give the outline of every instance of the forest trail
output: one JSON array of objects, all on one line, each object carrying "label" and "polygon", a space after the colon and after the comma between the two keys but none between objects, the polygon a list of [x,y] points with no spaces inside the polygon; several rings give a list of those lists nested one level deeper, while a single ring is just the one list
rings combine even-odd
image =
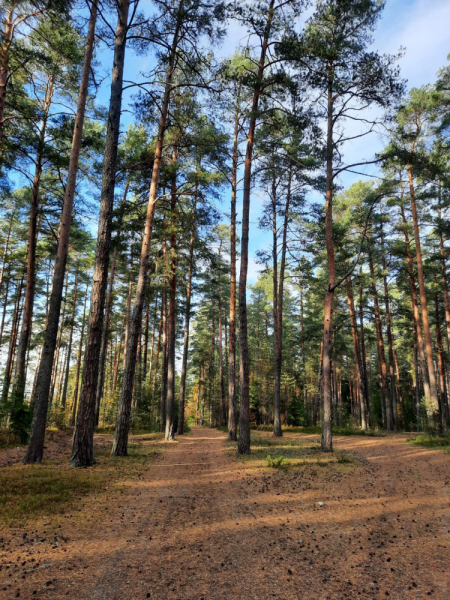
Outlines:
[{"label": "forest trail", "polygon": [[[225,433],[193,426],[191,434],[164,445],[164,450],[133,482],[132,488],[123,495],[113,493],[105,500],[86,501],[80,513],[66,515],[53,540],[43,538],[39,544],[24,544],[23,529],[14,531],[15,544],[5,538],[0,563],[12,567],[0,569],[0,598],[129,600],[149,598],[156,600],[294,600],[389,599],[402,600],[433,598],[443,600],[450,597],[449,557],[450,553],[450,478],[447,454],[406,444],[404,435],[376,438],[356,436],[335,439],[336,446],[358,457],[358,464],[324,466],[308,465],[279,472],[234,459],[227,451]],[[317,444],[317,436],[301,436],[308,444]],[[38,535],[32,526],[27,528],[29,539]],[[285,434],[286,441],[299,435]],[[33,560],[40,564],[32,570]]]}]

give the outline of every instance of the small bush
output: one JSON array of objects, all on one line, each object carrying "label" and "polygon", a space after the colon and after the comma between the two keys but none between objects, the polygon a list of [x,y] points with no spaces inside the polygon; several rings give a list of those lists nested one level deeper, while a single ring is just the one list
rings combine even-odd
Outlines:
[{"label": "small bush", "polygon": [[353,462],[353,461],[352,457],[348,454],[344,452],[341,452],[337,454],[337,462],[340,464],[348,464]]},{"label": "small bush", "polygon": [[269,455],[267,455],[266,459],[267,463],[270,468],[281,469],[285,468],[289,465],[289,461],[284,457],[283,456],[273,457],[273,458]]}]

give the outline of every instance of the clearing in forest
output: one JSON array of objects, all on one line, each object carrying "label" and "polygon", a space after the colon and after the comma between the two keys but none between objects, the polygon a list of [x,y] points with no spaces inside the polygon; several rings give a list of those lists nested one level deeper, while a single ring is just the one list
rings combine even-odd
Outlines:
[{"label": "clearing in forest", "polygon": [[[41,517],[27,523],[3,528],[0,550],[0,597],[5,600],[12,598],[135,600],[150,598],[156,600],[273,599],[283,600],[364,599],[392,598],[397,600],[431,598],[444,600],[450,597],[450,481],[448,453],[407,444],[405,434],[386,437],[349,436],[336,439],[337,454],[321,455],[317,436],[288,433],[278,441],[265,431],[256,433],[253,455],[244,459],[237,459],[223,432],[195,427],[190,434],[168,445],[150,436],[147,443],[157,448],[156,458],[133,466],[125,479],[104,483],[101,491],[83,497],[62,515]],[[286,457],[291,464],[279,469],[269,467],[266,455]],[[92,471],[112,468],[106,457]]]}]

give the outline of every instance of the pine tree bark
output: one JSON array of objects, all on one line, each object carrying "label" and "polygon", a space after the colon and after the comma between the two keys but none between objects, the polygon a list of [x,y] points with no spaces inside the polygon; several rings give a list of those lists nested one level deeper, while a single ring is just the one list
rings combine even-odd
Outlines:
[{"label": "pine tree bark", "polygon": [[4,376],[0,406],[5,407],[7,403],[12,376],[16,346],[19,323],[20,323],[22,294],[23,290],[24,275],[23,273],[16,289],[16,300],[12,318],[10,338],[8,352],[5,367]]},{"label": "pine tree bark", "polygon": [[[367,364],[365,344],[364,318],[363,295],[363,289],[361,284],[359,287],[359,314],[360,336],[361,358],[362,366],[363,380],[365,391],[365,397],[367,400],[367,414],[370,420],[370,405],[369,390],[367,372]],[[359,272],[362,273],[362,267]]]},{"label": "pine tree bark", "polygon": [[272,206],[272,268],[273,290],[273,329],[275,373],[274,396],[274,428],[273,430],[274,436],[282,437],[281,416],[281,370],[282,366],[281,333],[279,327],[279,316],[278,275],[278,236],[277,213],[277,194],[275,170],[272,170],[271,202]]},{"label": "pine tree bark", "polygon": [[235,111],[233,145],[231,180],[230,235],[230,284],[229,317],[228,384],[229,407],[228,410],[228,439],[231,441],[237,441],[237,417],[236,394],[236,279],[236,208],[237,186],[239,135],[239,119],[241,110],[240,106],[242,83],[242,77],[239,80]]},{"label": "pine tree bark", "polygon": [[71,353],[72,349],[73,337],[74,325],[76,316],[77,300],[78,286],[79,270],[77,265],[75,274],[75,278],[73,296],[73,304],[70,327],[69,337],[67,351],[67,355],[63,386],[62,390],[61,401],[62,406],[65,410],[66,402],[70,367]]},{"label": "pine tree bark", "polygon": [[42,461],[50,390],[52,367],[54,358],[60,315],[63,288],[69,244],[70,228],[72,217],[73,205],[81,144],[90,72],[94,46],[94,38],[97,15],[97,0],[93,0],[90,6],[90,16],[84,63],[78,100],[77,112],[75,120],[68,176],[65,191],[59,230],[59,237],[52,282],[52,288],[44,342],[37,380],[34,405],[34,412],[30,440],[23,462],[27,464]]},{"label": "pine tree bark", "polygon": [[[439,231],[439,241],[440,253],[441,271],[442,285],[444,300],[445,316],[445,320],[447,344],[447,352],[450,357],[450,306],[447,281],[446,265],[444,243],[442,229],[440,226]],[[440,206],[441,202],[441,184],[439,181],[439,217],[441,217],[441,210]]]},{"label": "pine tree bark", "polygon": [[72,405],[70,422],[70,426],[73,427],[75,423],[77,410],[78,400],[78,393],[82,359],[82,352],[83,348],[84,334],[86,319],[86,312],[87,300],[89,295],[88,288],[86,288],[84,301],[82,322],[77,357],[77,365],[74,388],[72,396]]},{"label": "pine tree bark", "polygon": [[[118,249],[121,237],[121,229],[122,221],[120,217],[117,231],[109,280],[109,285],[103,321],[103,327],[101,344],[98,371],[98,375],[96,387],[95,408],[95,426],[98,426],[99,421],[100,407],[103,396],[105,376],[106,364],[107,348],[109,336],[109,329],[111,314],[112,314],[114,287]],[[122,204],[126,203],[130,182],[127,180],[122,200]]]},{"label": "pine tree bark", "polygon": [[[15,215],[15,210],[9,222],[6,236],[5,241],[4,249],[2,257],[2,267],[0,271],[0,296],[3,289],[3,285],[5,268],[8,263],[8,275],[10,271],[10,263],[8,259],[9,252],[10,246],[11,233],[14,219]],[[1,339],[0,344],[1,346]]]},{"label": "pine tree bark", "polygon": [[23,405],[26,381],[26,356],[31,336],[36,278],[36,256],[38,228],[39,194],[43,163],[48,116],[52,100],[54,85],[54,75],[48,80],[43,110],[42,121],[40,129],[34,176],[32,187],[30,209],[28,239],[28,249],[25,303],[16,360],[15,377],[12,399],[13,410]]},{"label": "pine tree bark", "polygon": [[380,231],[382,258],[383,277],[386,323],[386,329],[388,345],[389,368],[390,390],[390,401],[389,399],[392,415],[392,421],[391,423],[392,429],[396,431],[398,427],[397,402],[396,389],[395,369],[394,348],[391,324],[391,318],[389,296],[389,291],[387,279],[387,267],[384,244],[384,237],[383,228],[381,224]]},{"label": "pine tree bark", "polygon": [[189,350],[189,338],[191,311],[192,282],[194,258],[194,249],[196,226],[196,211],[197,195],[195,193],[193,205],[191,212],[192,218],[192,224],[189,243],[189,260],[186,293],[186,307],[184,333],[184,342],[180,384],[179,407],[178,430],[178,435],[184,435],[185,405],[186,383],[188,354]]},{"label": "pine tree bark", "polygon": [[53,402],[54,392],[56,384],[59,365],[60,353],[62,340],[62,336],[65,328],[65,321],[67,305],[67,297],[69,278],[67,273],[63,297],[64,303],[61,318],[61,324],[59,330],[56,344],[55,355],[53,366],[53,371],[51,381],[50,390],[49,401],[50,407]]},{"label": "pine tree bark", "polygon": [[368,411],[367,409],[368,405],[364,383],[364,378],[361,353],[356,318],[352,284],[350,277],[347,277],[346,281],[347,293],[347,301],[349,310],[355,358],[355,363],[357,371],[357,377],[359,389],[361,423],[361,427],[363,431],[367,429],[369,425]]},{"label": "pine tree bark", "polygon": [[[167,292],[166,277],[164,276],[162,295],[162,309],[163,313],[162,338],[162,350],[161,373],[160,405],[160,431],[165,432],[166,416],[167,386],[168,368],[168,330],[167,307]],[[164,260],[164,264],[166,265],[166,260]],[[165,247],[165,241],[164,243],[164,249]]]},{"label": "pine tree bark", "polygon": [[440,394],[439,395],[440,423],[442,436],[447,434],[447,428],[449,420],[448,405],[448,399],[446,382],[444,360],[444,355],[440,325],[439,298],[437,280],[437,276],[435,274],[435,311],[436,331],[437,351]]},{"label": "pine tree bark", "polygon": [[3,306],[2,317],[0,327],[0,349],[3,342],[3,337],[6,315],[8,305],[9,291],[11,280],[10,275],[11,267],[11,263],[8,264],[7,273],[6,285],[5,296]]},{"label": "pine tree bark", "polygon": [[[176,301],[177,279],[177,221],[175,212],[177,200],[177,185],[176,172],[173,173],[171,181],[171,230],[170,241],[169,294],[167,356],[167,401],[166,406],[165,441],[173,441],[175,437],[175,362],[176,340]],[[175,166],[177,159],[177,151],[172,152],[172,165]]]},{"label": "pine tree bark", "polygon": [[377,340],[377,346],[379,367],[382,415],[383,423],[383,427],[390,430],[392,426],[392,417],[390,408],[390,404],[387,387],[387,370],[382,326],[376,282],[374,266],[370,243],[368,239],[368,254],[371,279],[371,285],[374,304],[375,320]]},{"label": "pine tree bark", "polygon": [[[408,268],[410,289],[411,291],[411,302],[415,328],[418,350],[423,381],[425,399],[430,397],[430,385],[429,380],[423,340],[417,291],[415,278],[413,258],[410,243],[405,212],[402,204],[400,210],[402,217]],[[420,413],[420,401],[418,407]]]},{"label": "pine tree bark", "polygon": [[155,394],[158,373],[159,365],[159,358],[162,347],[162,341],[164,322],[164,305],[161,300],[161,315],[159,325],[157,345],[156,351],[155,366],[155,370],[152,381],[152,386],[151,390],[152,400],[153,401]]},{"label": "pine tree bark", "polygon": [[128,22],[129,0],[121,0],[116,3],[118,14],[118,20],[115,35],[114,57],[105,151],[103,166],[102,185],[95,265],[90,305],[90,312],[79,406],[72,448],[71,466],[84,467],[94,464],[93,441],[96,412],[96,398],[101,350],[105,302],[108,279],[109,259],[111,240],[115,185],[122,100],[123,80]]},{"label": "pine tree bark", "polygon": [[288,183],[284,212],[281,246],[281,256],[278,278],[278,242],[277,209],[275,177],[275,172],[273,175],[272,188],[272,215],[273,237],[273,297],[274,343],[275,365],[275,384],[274,407],[274,435],[278,437],[282,437],[281,414],[281,384],[283,353],[283,303],[285,271],[287,244],[287,233],[289,218],[292,172],[289,168]]},{"label": "pine tree bark", "polygon": [[[126,361],[123,377],[122,390],[120,399],[112,454],[116,456],[126,456],[127,452],[131,405],[137,350],[139,330],[142,314],[148,274],[149,255],[152,236],[153,224],[165,134],[169,105],[172,88],[172,79],[175,66],[181,25],[182,11],[178,9],[178,17],[168,58],[164,95],[161,110],[152,173],[140,262],[138,280],[133,310],[130,334],[125,353]],[[184,0],[180,0],[179,8]]]},{"label": "pine tree bark", "polygon": [[262,85],[265,63],[274,13],[275,0],[270,0],[262,44],[256,83],[253,96],[247,140],[244,173],[243,205],[242,220],[241,251],[241,258],[239,284],[239,322],[240,374],[240,406],[238,454],[250,454],[250,383],[249,360],[246,293],[247,289],[249,226],[250,204],[252,169],[252,161],[257,114]]},{"label": "pine tree bark", "polygon": [[[12,43],[14,31],[13,17],[14,13],[14,2],[10,1],[6,15],[4,33],[1,37],[0,50],[0,144],[3,136],[4,115],[7,93],[7,87],[9,75],[10,48]],[[0,154],[3,153],[0,146]]]},{"label": "pine tree bark", "polygon": [[[420,303],[424,333],[429,385],[430,385],[430,395],[426,402],[427,406],[427,410],[430,414],[438,411],[439,406],[435,374],[433,362],[431,333],[429,321],[427,303],[424,272],[423,271],[422,254],[418,218],[416,203],[415,190],[411,163],[407,163],[407,167],[413,223],[416,252],[416,260],[420,294]],[[410,151],[414,152],[414,143]]]},{"label": "pine tree bark", "polygon": [[328,272],[328,284],[326,292],[324,310],[323,358],[322,377],[323,384],[322,405],[322,425],[321,448],[323,452],[333,452],[332,435],[332,383],[331,379],[332,365],[333,314],[335,275],[335,255],[333,235],[333,153],[334,149],[333,132],[334,125],[333,104],[333,66],[330,61],[327,71],[328,82],[327,99],[327,133],[326,156],[326,190],[325,213],[325,230]]}]

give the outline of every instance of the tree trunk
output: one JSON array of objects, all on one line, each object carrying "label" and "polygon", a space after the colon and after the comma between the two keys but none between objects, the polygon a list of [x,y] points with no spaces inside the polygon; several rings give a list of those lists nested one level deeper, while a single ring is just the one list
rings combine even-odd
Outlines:
[{"label": "tree trunk", "polygon": [[[150,318],[151,292],[147,300],[145,324],[144,333],[144,349],[142,363],[142,376],[141,387],[145,383],[147,376],[148,352],[149,333],[150,323]],[[142,395],[142,388],[141,390],[141,397]],[[139,399],[142,400],[142,397]]]},{"label": "tree trunk", "polygon": [[360,409],[361,421],[361,429],[366,430],[369,426],[367,409],[368,405],[364,383],[364,377],[362,365],[362,361],[358,333],[353,295],[352,284],[350,277],[347,277],[346,281],[347,293],[347,301],[349,309],[351,328],[354,347],[355,361],[357,372],[357,377],[359,388]]},{"label": "tree trunk", "polygon": [[420,397],[421,399],[420,392],[419,369],[418,352],[417,329],[416,327],[416,333],[414,347],[414,364],[415,394],[416,416],[416,428],[418,432],[421,428],[420,426],[421,422]]},{"label": "tree trunk", "polygon": [[55,355],[53,366],[53,370],[50,388],[49,402],[51,407],[53,402],[54,392],[57,379],[58,368],[60,355],[61,345],[63,332],[65,327],[65,321],[67,305],[67,301],[68,283],[69,278],[67,274],[66,279],[64,295],[64,304],[61,317],[61,323],[56,344]]},{"label": "tree trunk", "polygon": [[[426,398],[430,398],[430,386],[428,374],[428,370],[425,356],[419,308],[417,291],[414,270],[414,266],[409,237],[406,218],[403,206],[400,207],[403,224],[403,228],[405,239],[410,288],[411,292],[411,301],[419,356],[423,380],[424,394]],[[419,403],[419,413],[420,411],[420,401]]]},{"label": "tree trunk", "polygon": [[[2,258],[2,267],[0,273],[0,296],[2,291],[4,278],[5,268],[6,264],[8,264],[8,275],[10,271],[10,263],[8,259],[9,250],[12,226],[15,215],[15,210],[9,222],[8,229],[5,240],[5,244],[3,253]],[[1,339],[0,344],[1,346]]]},{"label": "tree trunk", "polygon": [[79,272],[78,271],[78,264],[76,270],[74,287],[73,298],[73,306],[71,318],[70,329],[67,352],[66,366],[64,378],[64,382],[62,391],[61,402],[62,407],[65,409],[70,368],[70,364],[73,336],[74,325],[76,316],[77,301],[78,283]]},{"label": "tree trunk", "polygon": [[407,168],[409,183],[414,232],[416,252],[416,258],[420,295],[420,302],[424,332],[428,376],[430,387],[430,397],[426,399],[427,409],[430,413],[437,412],[439,407],[436,382],[433,362],[431,334],[428,314],[424,273],[423,270],[421,246],[415,195],[415,190],[411,164],[407,163]]},{"label": "tree trunk", "polygon": [[159,326],[156,354],[155,365],[155,371],[153,376],[152,385],[152,401],[153,401],[155,394],[157,378],[159,365],[159,357],[162,347],[162,336],[164,335],[163,331],[164,325],[164,309],[165,311],[163,300],[161,303],[161,316]]},{"label": "tree trunk", "polygon": [[191,306],[192,282],[194,255],[194,250],[196,223],[196,208],[197,196],[195,195],[191,213],[192,223],[189,245],[189,261],[186,292],[186,308],[184,334],[184,342],[180,384],[179,407],[178,429],[177,433],[180,435],[184,434],[185,402],[186,384],[187,366],[189,346],[189,334],[190,328]]},{"label": "tree trunk", "polygon": [[102,338],[105,301],[107,287],[112,226],[117,159],[122,99],[123,79],[129,6],[129,0],[121,0],[116,3],[118,11],[118,19],[115,36],[114,57],[105,152],[103,166],[102,185],[95,265],[90,305],[90,312],[79,406],[72,448],[71,466],[84,467],[94,464],[93,441],[95,423],[96,401]]},{"label": "tree trunk", "polygon": [[274,436],[282,437],[281,418],[281,384],[283,353],[283,304],[287,241],[287,232],[289,220],[289,214],[291,194],[291,189],[292,171],[289,167],[287,192],[284,210],[279,278],[276,276],[278,268],[277,260],[278,258],[278,246],[276,220],[276,190],[274,185],[272,190],[273,202],[273,215],[274,233],[273,237],[274,251],[273,257],[274,267],[274,326],[275,354],[275,388],[274,411]]},{"label": "tree trunk", "polygon": [[333,451],[332,438],[332,389],[331,385],[333,324],[333,310],[335,275],[335,255],[333,235],[333,151],[334,147],[333,136],[334,119],[333,114],[333,66],[330,61],[327,71],[328,82],[327,115],[326,178],[325,227],[328,275],[328,282],[325,299],[324,312],[323,357],[322,433],[321,444],[322,451],[327,452]]},{"label": "tree trunk", "polygon": [[44,104],[42,122],[40,130],[34,177],[32,186],[28,238],[28,250],[25,303],[16,361],[15,378],[12,401],[13,409],[23,406],[26,381],[26,355],[31,335],[36,278],[36,258],[39,199],[40,182],[43,168],[43,163],[48,116],[52,100],[54,83],[54,76],[51,76],[48,81]]},{"label": "tree trunk", "polygon": [[273,300],[273,328],[274,350],[275,381],[274,388],[274,428],[273,430],[274,436],[282,437],[281,416],[281,370],[282,366],[281,361],[282,357],[281,344],[281,333],[279,327],[279,311],[278,306],[279,302],[278,291],[278,237],[277,214],[277,194],[275,172],[276,171],[272,170],[272,188],[271,193],[272,215],[272,258]]},{"label": "tree trunk", "polygon": [[7,403],[12,374],[18,329],[20,321],[22,292],[23,288],[24,274],[23,274],[19,283],[18,284],[16,294],[16,300],[13,313],[9,345],[8,353],[6,361],[0,406],[5,407]]},{"label": "tree trunk", "polygon": [[441,332],[440,329],[440,320],[439,301],[438,292],[437,277],[435,274],[435,309],[436,331],[436,335],[438,355],[438,367],[440,392],[439,397],[440,419],[441,432],[443,436],[447,434],[448,416],[448,401],[444,361],[444,355]]},{"label": "tree trunk", "polygon": [[[167,383],[168,371],[168,330],[167,307],[167,294],[166,277],[164,276],[162,295],[163,326],[162,327],[162,350],[161,373],[160,407],[160,431],[165,432],[166,416]],[[166,270],[166,260],[164,260],[165,268]],[[164,248],[165,246],[165,240],[164,242]]]},{"label": "tree trunk", "polygon": [[59,235],[56,260],[53,272],[52,287],[44,342],[37,380],[34,407],[34,412],[30,440],[24,459],[24,464],[41,462],[43,455],[45,432],[47,417],[52,368],[55,351],[59,322],[67,257],[69,249],[69,240],[73,206],[82,136],[89,80],[94,44],[94,38],[97,13],[97,0],[93,0],[91,4],[91,10],[84,62],[73,135],[69,169],[64,198],[59,230]]},{"label": "tree trunk", "polygon": [[112,452],[116,456],[127,456],[128,437],[130,422],[130,415],[140,322],[142,318],[143,305],[148,275],[149,253],[152,236],[153,224],[159,178],[169,104],[172,87],[172,78],[176,60],[178,42],[183,11],[178,10],[178,18],[168,59],[168,63],[163,101],[161,109],[156,146],[153,163],[151,182],[140,261],[138,280],[134,304],[130,334],[126,349],[126,362],[123,376],[122,389],[119,405],[114,442]]},{"label": "tree trunk", "polygon": [[228,342],[229,346],[228,357],[228,394],[229,398],[228,421],[228,439],[231,441],[237,441],[237,417],[236,394],[236,209],[239,133],[240,104],[242,79],[240,77],[237,95],[234,128],[231,180],[231,205],[230,238],[230,291],[229,314],[229,338]]},{"label": "tree trunk", "polygon": [[[448,290],[446,268],[445,253],[443,236],[442,232],[442,228],[440,226],[439,231],[440,257],[441,263],[442,285],[444,298],[445,318],[446,331],[447,343],[447,348],[448,354],[450,357],[450,307]],[[441,185],[439,182],[439,218],[441,215],[441,210],[440,206],[441,198]]]},{"label": "tree trunk", "polygon": [[78,398],[79,383],[81,367],[84,332],[86,320],[86,310],[88,295],[88,288],[86,288],[83,311],[82,323],[81,327],[80,338],[77,357],[77,365],[74,388],[72,398],[72,408],[70,422],[70,426],[74,426],[76,418]]},{"label": "tree trunk", "polygon": [[244,172],[243,206],[242,219],[241,254],[239,286],[239,321],[240,325],[239,334],[240,360],[240,409],[238,454],[250,454],[250,401],[249,372],[249,359],[246,292],[247,288],[249,228],[252,160],[258,105],[261,92],[264,69],[270,34],[274,13],[274,6],[275,0],[270,0],[267,19],[262,44],[256,84],[254,90],[247,142]]},{"label": "tree trunk", "polygon": [[381,398],[381,403],[383,423],[383,427],[389,430],[391,429],[392,425],[390,405],[387,388],[387,370],[384,344],[377,288],[373,260],[370,246],[370,242],[368,239],[368,252],[370,272],[372,281],[371,283],[374,305],[375,318],[379,367]]},{"label": "tree trunk", "polygon": [[[100,407],[103,395],[105,375],[107,348],[109,336],[109,327],[113,304],[114,283],[115,279],[117,258],[121,232],[121,219],[120,219],[116,236],[116,242],[114,247],[113,258],[110,272],[109,289],[104,313],[102,337],[98,370],[98,375],[96,387],[95,410],[95,426],[98,426],[99,421]],[[122,204],[125,204],[128,193],[130,183],[127,179]]]},{"label": "tree trunk", "polygon": [[[15,3],[11,1],[6,15],[4,33],[1,37],[0,52],[0,144],[3,136],[4,115],[7,92],[7,87],[9,76],[10,47],[12,42],[14,32],[13,17]],[[0,154],[2,154],[2,150],[0,146]]]},{"label": "tree trunk", "polygon": [[392,413],[392,419],[391,426],[396,431],[398,427],[397,402],[396,391],[395,366],[393,339],[391,324],[391,320],[389,296],[389,292],[387,280],[387,268],[384,244],[384,236],[382,224],[380,228],[380,233],[382,253],[383,282],[384,286],[384,293],[386,317],[386,328],[388,344],[389,367],[390,389],[390,409]]},{"label": "tree trunk", "polygon": [[11,281],[10,276],[11,263],[8,264],[6,285],[5,296],[3,307],[2,316],[0,328],[0,349],[3,341],[3,335],[6,315],[8,304],[10,281]]},{"label": "tree trunk", "polygon": [[[175,362],[176,340],[176,300],[177,278],[177,221],[175,212],[177,199],[176,178],[176,172],[172,174],[171,187],[171,216],[170,257],[169,300],[168,323],[167,358],[167,401],[166,408],[165,441],[173,441],[175,437],[174,423],[175,415]],[[176,168],[177,154],[175,149],[172,154],[172,166]]]}]

